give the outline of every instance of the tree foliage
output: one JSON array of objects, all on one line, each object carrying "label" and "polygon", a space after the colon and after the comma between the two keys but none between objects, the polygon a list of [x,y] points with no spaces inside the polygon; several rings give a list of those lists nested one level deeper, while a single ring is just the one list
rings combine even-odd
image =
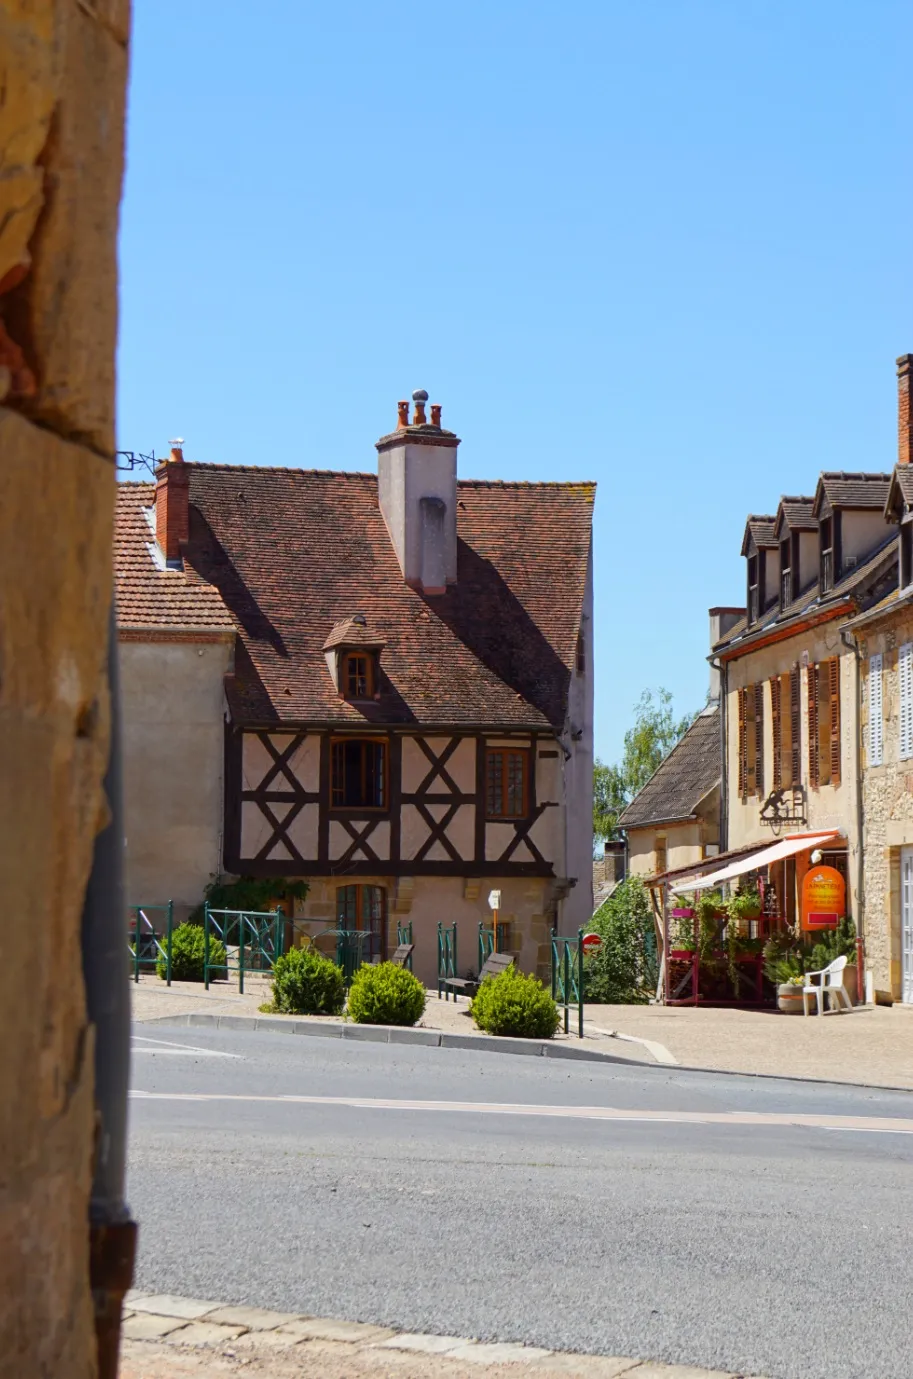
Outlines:
[{"label": "tree foliage", "polygon": [[590,928],[603,939],[602,945],[586,958],[584,975],[586,999],[593,1002],[615,1004],[645,1003],[655,990],[657,979],[657,946],[654,920],[647,892],[639,878],[632,877],[619,885],[593,918]]},{"label": "tree foliage", "polygon": [[677,719],[673,712],[671,692],[661,688],[655,692],[645,689],[634,709],[634,723],[625,734],[623,755],[620,764],[608,765],[597,759],[594,769],[594,808],[593,827],[595,839],[608,840],[616,834],[618,816],[650,778],[690,725],[693,716],[687,715]]}]

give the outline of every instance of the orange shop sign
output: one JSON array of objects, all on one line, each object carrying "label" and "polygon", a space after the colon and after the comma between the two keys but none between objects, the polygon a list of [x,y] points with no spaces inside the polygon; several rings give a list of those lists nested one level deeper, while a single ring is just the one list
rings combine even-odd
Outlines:
[{"label": "orange shop sign", "polygon": [[846,887],[844,879],[840,872],[834,868],[826,866],[813,866],[807,873],[803,881],[801,915],[802,929],[808,931],[835,928],[839,919],[846,914]]}]

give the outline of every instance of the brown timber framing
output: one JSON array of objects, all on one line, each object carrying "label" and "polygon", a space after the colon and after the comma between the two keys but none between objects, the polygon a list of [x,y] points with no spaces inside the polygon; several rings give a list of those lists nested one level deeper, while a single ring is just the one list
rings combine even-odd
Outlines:
[{"label": "brown timber framing", "polygon": [[[388,809],[342,809],[331,806],[331,740],[344,735],[380,737],[377,724],[350,727],[338,723],[298,725],[275,722],[240,726],[225,724],[224,868],[228,873],[257,877],[396,877],[400,876],[479,877],[555,877],[554,865],[541,855],[528,833],[552,802],[536,802],[536,758],[540,743],[556,743],[557,733],[544,733],[541,726],[526,729],[496,725],[475,728],[423,725],[422,732],[391,728],[384,734],[388,743]],[[530,746],[528,810],[524,818],[487,820],[485,754],[487,738],[525,740]],[[318,791],[306,792],[288,768],[289,760],[305,737],[320,738]],[[242,803],[255,803],[274,830],[255,857],[241,857]],[[303,858],[286,834],[294,817],[310,802],[318,805],[317,858]],[[258,737],[274,761],[255,789],[243,789],[243,746],[245,734]],[[474,856],[462,859],[446,835],[446,827],[463,804],[475,807]],[[401,857],[401,811],[407,803],[415,806],[430,832],[415,858]],[[471,792],[458,790],[446,764],[465,739],[475,743],[475,789]],[[404,793],[402,782],[402,745],[409,736],[428,760],[428,771],[414,792]],[[513,835],[497,860],[486,859],[486,824],[512,824]],[[353,841],[342,858],[329,858],[329,830],[331,819],[343,824]],[[369,838],[377,824],[390,821],[389,858],[374,855]],[[426,860],[424,856],[437,840],[450,855],[450,860]],[[271,860],[266,856],[279,841],[293,854],[290,858]],[[292,804],[292,809],[280,823],[270,807],[273,803]],[[533,855],[533,860],[514,862],[511,856],[523,843]],[[441,820],[435,820],[427,807],[444,804],[449,808]],[[268,739],[278,735],[291,739],[285,750],[278,750]],[[428,739],[449,739],[440,752]],[[354,859],[363,842],[367,859]]]}]

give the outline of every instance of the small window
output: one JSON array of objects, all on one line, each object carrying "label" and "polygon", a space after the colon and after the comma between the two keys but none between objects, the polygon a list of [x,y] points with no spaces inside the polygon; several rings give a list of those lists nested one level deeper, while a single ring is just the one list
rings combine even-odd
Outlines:
[{"label": "small window", "polygon": [[332,804],[334,808],[386,809],[386,742],[375,739],[344,738],[332,742]]},{"label": "small window", "polygon": [[750,625],[757,621],[760,611],[760,554],[748,557],[748,600],[747,620]]},{"label": "small window", "polygon": [[913,516],[909,516],[901,523],[900,530],[900,587],[906,590],[913,582]]},{"label": "small window", "polygon": [[348,652],[343,657],[342,691],[346,699],[353,700],[371,698],[374,692],[374,674],[373,657],[366,653]]},{"label": "small window", "polygon": [[655,875],[660,875],[666,872],[667,868],[667,840],[665,836],[657,835],[655,839],[654,855],[655,861]]},{"label": "small window", "polygon": [[793,591],[794,587],[792,575],[791,556],[792,541],[789,536],[780,543],[780,564],[781,568],[780,581],[780,607],[782,612],[793,600]]},{"label": "small window", "polygon": [[585,643],[582,631],[577,634],[575,662],[577,675],[581,675],[585,674],[586,668],[586,652]]},{"label": "small window", "polygon": [[528,788],[529,754],[527,749],[489,748],[486,754],[486,812],[488,818],[524,818],[528,811]]},{"label": "small window", "polygon": [[835,573],[835,567],[833,533],[833,518],[821,518],[819,526],[820,536],[820,577],[821,591],[826,592],[833,588]]}]

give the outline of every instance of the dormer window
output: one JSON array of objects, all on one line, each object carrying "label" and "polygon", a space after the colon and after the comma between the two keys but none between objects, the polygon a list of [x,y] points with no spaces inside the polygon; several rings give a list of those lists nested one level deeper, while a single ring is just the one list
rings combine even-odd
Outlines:
[{"label": "dormer window", "polygon": [[791,540],[788,535],[780,544],[780,563],[781,567],[780,582],[780,607],[782,611],[793,602],[793,577],[791,555]]},{"label": "dormer window", "polygon": [[364,614],[356,613],[334,625],[323,647],[328,669],[341,697],[349,703],[379,699],[380,673],[379,661],[385,645],[384,640],[369,624]]},{"label": "dormer window", "polygon": [[763,557],[763,552],[758,552],[748,557],[748,596],[747,603],[748,607],[747,620],[750,625],[757,621],[760,613],[760,595],[762,572],[761,568]]},{"label": "dormer window", "polygon": [[900,589],[907,589],[913,582],[913,512],[909,512],[903,519],[900,526],[900,539],[899,543],[900,561]]},{"label": "dormer window", "polygon": [[832,516],[821,519],[819,524],[820,540],[820,586],[822,594],[833,589],[836,572],[835,565],[834,526],[834,520]]},{"label": "dormer window", "polygon": [[374,657],[372,653],[360,651],[348,651],[341,654],[342,665],[340,679],[340,686],[345,699],[354,700],[373,698],[374,693]]}]

